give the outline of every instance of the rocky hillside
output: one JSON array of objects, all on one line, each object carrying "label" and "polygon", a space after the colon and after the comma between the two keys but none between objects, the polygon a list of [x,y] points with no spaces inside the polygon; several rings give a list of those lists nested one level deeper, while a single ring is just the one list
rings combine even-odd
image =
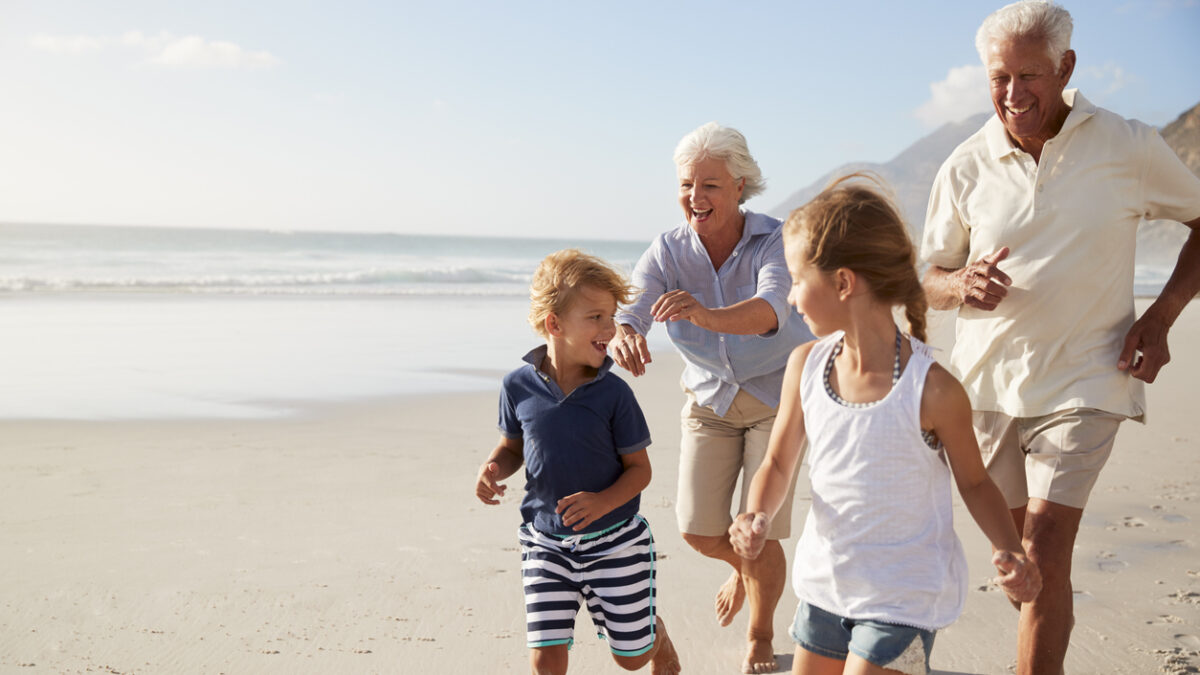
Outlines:
[{"label": "rocky hillside", "polygon": [[[856,171],[871,170],[885,178],[895,192],[904,215],[918,240],[923,226],[929,192],[938,168],[954,148],[982,126],[994,112],[978,114],[962,122],[947,124],[916,142],[887,163],[855,163],[844,165],[830,172],[811,185],[795,192],[768,213],[782,219],[793,209],[809,200],[834,178]],[[1177,223],[1158,221],[1143,224],[1139,232],[1138,264],[1170,265],[1186,237],[1187,229]],[[1200,103],[1161,130],[1162,136],[1193,172],[1200,176]]]}]

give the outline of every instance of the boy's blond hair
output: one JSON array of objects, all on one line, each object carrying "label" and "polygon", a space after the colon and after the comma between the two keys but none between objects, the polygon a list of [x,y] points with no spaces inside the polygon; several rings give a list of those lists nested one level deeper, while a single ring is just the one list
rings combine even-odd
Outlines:
[{"label": "boy's blond hair", "polygon": [[533,328],[544,338],[548,337],[545,325],[546,318],[552,313],[561,314],[567,310],[578,288],[589,285],[611,293],[619,305],[628,304],[636,295],[635,290],[618,270],[600,258],[585,253],[578,249],[565,249],[546,256],[540,263],[533,276],[530,291],[531,305],[528,319]]}]

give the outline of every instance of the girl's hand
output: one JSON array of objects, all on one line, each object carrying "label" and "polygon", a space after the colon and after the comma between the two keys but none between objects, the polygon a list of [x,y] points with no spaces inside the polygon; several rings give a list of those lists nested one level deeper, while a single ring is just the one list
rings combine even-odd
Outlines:
[{"label": "girl's hand", "polygon": [[740,513],[728,529],[730,540],[735,552],[741,557],[752,560],[757,558],[765,545],[770,525],[770,519],[765,513],[760,512],[756,513]]},{"label": "girl's hand", "polygon": [[563,524],[571,528],[575,531],[580,531],[605,515],[612,510],[597,493],[587,492],[580,492],[564,497],[558,501],[555,512],[562,515]]},{"label": "girl's hand", "polygon": [[496,497],[502,497],[507,489],[505,485],[498,483],[499,467],[498,463],[493,461],[482,465],[477,481],[476,490],[477,497],[485,504],[496,505],[500,503]]},{"label": "girl's hand", "polygon": [[1008,596],[1015,602],[1029,602],[1036,598],[1042,587],[1042,581],[1040,573],[1036,566],[1022,554],[1004,550],[994,552],[992,562],[1002,574],[994,580],[1003,588]]}]

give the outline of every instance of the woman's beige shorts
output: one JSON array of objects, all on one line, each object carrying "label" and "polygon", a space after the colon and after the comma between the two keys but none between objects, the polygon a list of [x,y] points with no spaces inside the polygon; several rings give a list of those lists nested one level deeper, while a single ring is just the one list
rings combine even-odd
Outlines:
[{"label": "woman's beige shorts", "polygon": [[[687,399],[681,412],[681,450],[676,513],[680,530],[685,533],[706,536],[724,536],[732,522],[731,505],[738,478],[743,477],[738,513],[745,509],[750,482],[765,458],[768,441],[777,411],[744,391],[739,391],[724,417],[719,416],[710,408],[697,405],[693,393],[686,390]],[[795,480],[794,476],[784,503],[773,521],[768,539],[781,539],[789,537]]]},{"label": "woman's beige shorts", "polygon": [[1038,417],[1012,417],[995,411],[974,411],[973,422],[983,460],[993,481],[997,484],[1011,509],[1025,506],[1032,497],[1075,508],[1083,509],[1093,487],[1112,450],[1119,424],[1127,417],[1090,408],[1073,408]]}]

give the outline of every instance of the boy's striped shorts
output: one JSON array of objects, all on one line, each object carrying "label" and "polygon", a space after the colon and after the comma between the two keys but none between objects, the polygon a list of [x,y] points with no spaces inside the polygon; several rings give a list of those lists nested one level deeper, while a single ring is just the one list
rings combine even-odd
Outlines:
[{"label": "boy's striped shorts", "polygon": [[607,639],[612,653],[623,656],[637,656],[649,650],[654,645],[656,616],[655,557],[652,535],[647,522],[639,515],[602,532],[564,538],[539,532],[526,523],[519,528],[527,621],[527,645],[532,648],[573,643],[574,623],[581,601],[585,601],[598,635]]}]

